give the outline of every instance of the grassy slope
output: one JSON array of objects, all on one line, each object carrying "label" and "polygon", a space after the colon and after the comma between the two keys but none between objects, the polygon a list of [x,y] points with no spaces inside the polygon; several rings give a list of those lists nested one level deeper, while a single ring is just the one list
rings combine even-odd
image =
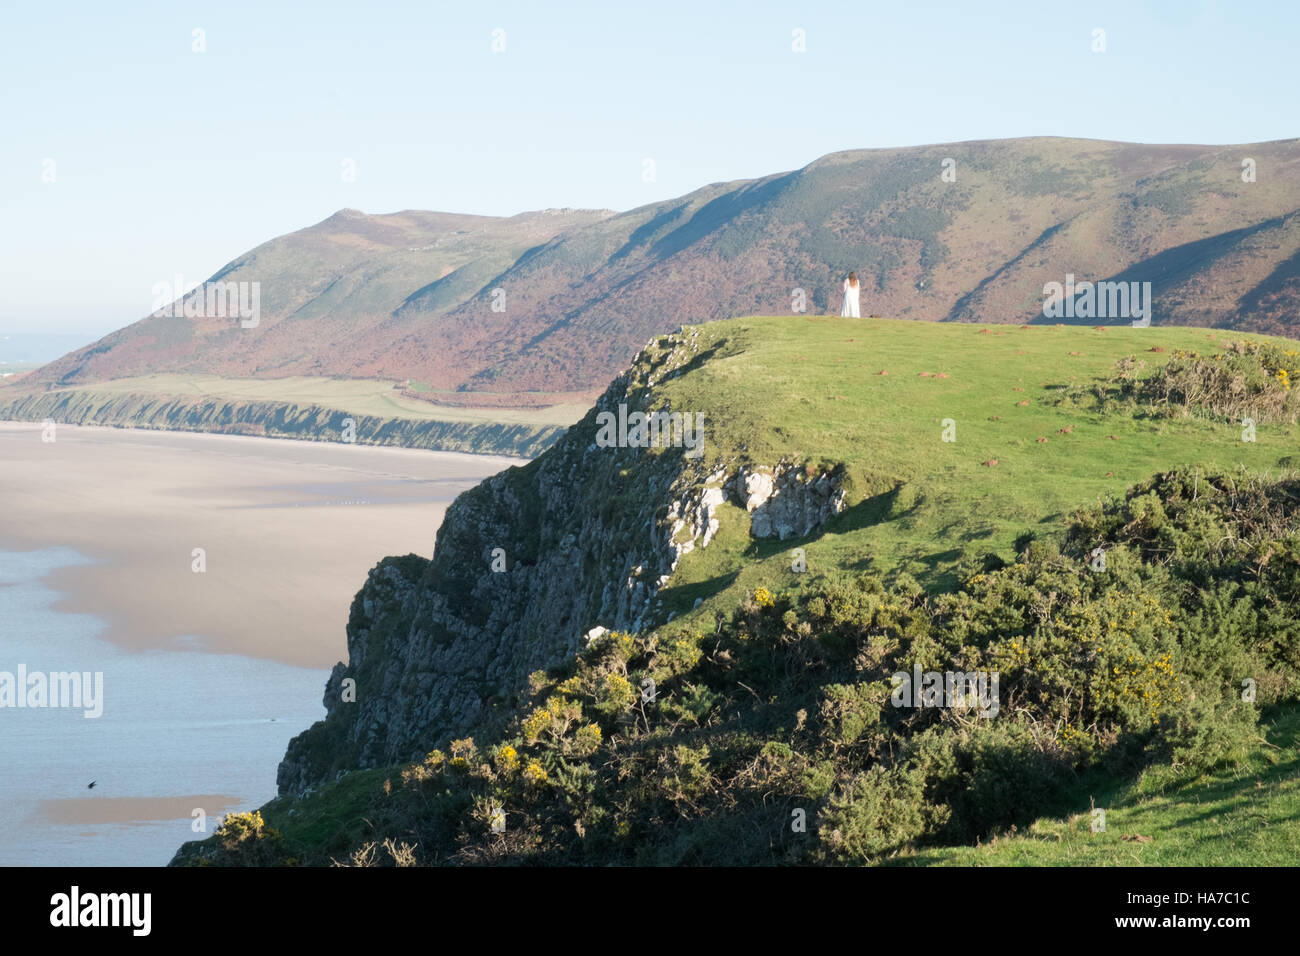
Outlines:
[{"label": "grassy slope", "polygon": [[[1240,427],[1201,419],[1135,419],[1128,410],[1096,415],[1049,403],[1055,388],[1107,376],[1114,361],[1131,353],[1157,363],[1181,347],[1210,352],[1221,334],[1202,330],[944,325],[818,317],[742,318],[699,327],[699,350],[708,360],[656,388],[675,410],[705,413],[707,451],[768,464],[780,459],[845,462],[854,481],[849,510],[808,540],[754,542],[741,510],[727,504],[715,543],[686,556],[664,595],[665,609],[700,618],[700,627],[757,587],[798,588],[823,568],[906,570],[936,589],[949,584],[959,563],[992,551],[1010,555],[1013,541],[1027,530],[1059,526],[1065,515],[1162,470],[1186,464],[1267,470],[1296,451],[1296,426],[1259,427],[1255,444],[1241,442]],[[1171,767],[1155,767],[1129,786],[1080,781],[1074,816],[1046,821],[982,847],[918,851],[897,861],[906,864],[1283,864],[1300,838],[1299,709],[1291,705],[1265,718],[1269,736],[1244,763],[1188,780]],[[364,836],[367,802],[392,769],[352,773],[300,800],[275,800],[264,808],[267,823],[282,831],[291,845],[342,848]],[[1089,834],[1089,799],[1108,811],[1106,834]],[[811,575],[789,572],[790,547],[806,547]],[[941,441],[944,418],[956,420],[957,441]],[[1153,837],[1150,842],[1125,841],[1131,833]],[[690,610],[697,595],[707,599],[700,609]]]},{"label": "grassy slope", "polygon": [[997,865],[1294,866],[1300,841],[1300,708],[1291,706],[1261,720],[1268,738],[1244,762],[1195,777],[1181,776],[1169,766],[1154,767],[1121,791],[1095,791],[1096,806],[1106,810],[1106,831],[1092,834],[1090,810],[1062,819],[1039,819],[1023,833],[1000,835],[983,846],[924,850],[901,859],[899,863],[914,865]]},{"label": "grassy slope", "polygon": [[[737,508],[715,544],[685,558],[664,603],[682,610],[727,583],[701,610],[721,613],[758,585],[796,587],[808,579],[788,571],[790,547],[806,547],[810,571],[833,566],[908,571],[936,588],[949,583],[957,562],[992,551],[1009,555],[1013,540],[1028,529],[1059,523],[1075,508],[1123,491],[1154,472],[1184,464],[1269,469],[1297,450],[1296,426],[1259,428],[1253,444],[1241,441],[1241,428],[1199,420],[1137,420],[1127,413],[1087,416],[1048,401],[1059,386],[1105,377],[1116,360],[1132,353],[1156,365],[1178,348],[1212,352],[1218,340],[1259,337],[1185,329],[973,326],[912,324],[887,319],[784,318],[739,320],[702,327],[701,352],[716,338],[722,358],[663,388],[675,409],[705,410],[707,440],[763,463],[780,458],[844,461],[858,480],[858,501],[820,536],[808,541],[754,544]],[[1162,765],[1121,790],[1079,788],[1080,812],[1066,819],[1038,821],[1023,834],[1004,836],[983,847],[920,851],[898,862],[918,865],[1293,865],[1300,832],[1300,707],[1277,714],[1267,738],[1244,764],[1189,779]],[[1093,799],[1107,811],[1107,832],[1093,835],[1087,805]],[[956,442],[941,441],[944,418],[956,420]],[[902,491],[870,497],[902,480]],[[1125,835],[1150,836],[1151,842],[1124,840]],[[945,373],[949,378],[920,377],[919,372]]]},{"label": "grassy slope", "polygon": [[[664,596],[666,608],[684,611],[736,574],[735,585],[718,597],[728,606],[757,585],[791,587],[808,578],[788,572],[790,547],[805,546],[810,570],[832,567],[868,569],[883,573],[905,570],[934,588],[950,585],[958,563],[995,551],[1009,558],[1013,541],[1025,531],[1054,529],[1069,514],[1165,469],[1187,464],[1267,470],[1297,451],[1297,426],[1258,427],[1254,444],[1241,441],[1241,427],[1199,420],[1140,420],[1125,412],[1102,416],[1050,404],[1061,386],[1105,378],[1116,360],[1131,353],[1157,364],[1180,348],[1211,352],[1219,339],[1260,337],[1187,329],[982,326],[818,317],[739,319],[701,326],[700,351],[718,350],[701,368],[659,387],[674,409],[704,412],[706,448],[769,464],[781,459],[845,462],[855,482],[850,508],[810,541],[753,542],[737,509],[727,506],[718,543],[687,556]],[[956,423],[956,442],[942,442],[944,418]]]}]

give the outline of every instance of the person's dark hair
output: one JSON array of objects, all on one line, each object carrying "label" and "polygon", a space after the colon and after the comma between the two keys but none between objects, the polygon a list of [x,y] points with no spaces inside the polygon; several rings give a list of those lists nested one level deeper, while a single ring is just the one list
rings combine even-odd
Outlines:
[{"label": "person's dark hair", "polygon": [[851,286],[858,286],[858,279],[855,272],[851,271],[848,275],[848,279]]}]

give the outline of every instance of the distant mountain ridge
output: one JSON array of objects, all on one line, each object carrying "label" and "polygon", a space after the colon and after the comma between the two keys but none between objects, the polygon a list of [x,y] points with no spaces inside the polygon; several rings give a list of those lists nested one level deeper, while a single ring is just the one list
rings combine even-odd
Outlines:
[{"label": "distant mountain ridge", "polygon": [[808,312],[838,312],[842,274],[855,269],[864,280],[863,313],[931,321],[1042,322],[1043,284],[1066,279],[1152,282],[1153,324],[1212,326],[1295,336],[1300,327],[1300,139],[1236,146],[1146,145],[1057,138],[1031,138],[832,153],[796,171],[712,186],[625,212],[550,210],[505,218],[411,211],[374,216],[346,209],[309,228],[269,241],[231,262],[210,280],[260,282],[263,312],[257,328],[245,329],[232,319],[147,318],[53,362],[27,381],[63,385],[164,372],[200,372],[246,377],[314,375],[410,380],[432,393],[458,390],[457,400],[531,392],[595,393],[654,335],[688,324],[740,315],[791,313],[802,291]]}]

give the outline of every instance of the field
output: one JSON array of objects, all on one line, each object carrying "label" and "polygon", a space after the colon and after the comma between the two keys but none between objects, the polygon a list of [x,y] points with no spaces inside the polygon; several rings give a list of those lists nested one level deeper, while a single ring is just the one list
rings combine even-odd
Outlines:
[{"label": "field", "polygon": [[[1061,526],[1077,508],[1096,504],[1159,471],[1186,465],[1278,471],[1283,459],[1300,455],[1300,430],[1294,425],[1258,426],[1254,442],[1243,442],[1241,423],[1092,414],[1052,402],[1064,387],[1107,378],[1116,361],[1130,354],[1157,365],[1179,349],[1211,352],[1228,339],[1269,340],[1217,331],[1165,328],[1033,326],[1017,327],[814,317],[719,322],[703,327],[710,358],[690,374],[663,383],[661,393],[674,409],[704,412],[706,455],[738,456],[762,463],[789,460],[844,462],[855,485],[853,506],[805,546],[810,570],[830,567],[866,569],[888,574],[902,569],[935,588],[951,586],[959,563],[993,552],[1009,557],[1019,535]],[[762,584],[790,586],[802,579],[788,570],[787,544],[751,540],[739,509],[727,504],[717,544],[688,556],[665,595],[665,605],[686,610],[722,576],[736,575],[734,595]],[[945,420],[953,421],[955,441],[943,441]]]},{"label": "field", "polygon": [[578,405],[562,404],[524,408],[510,407],[515,395],[493,396],[499,407],[463,407],[415,398],[393,383],[378,380],[321,378],[247,379],[181,374],[161,374],[46,390],[17,381],[10,388],[0,387],[0,420],[41,421],[147,429],[211,432],[322,441],[339,441],[531,458],[542,452],[584,409]]},{"label": "field", "polygon": [[107,381],[77,389],[91,394],[152,394],[171,397],[204,397],[238,401],[272,402],[318,406],[374,417],[490,424],[569,425],[585,412],[585,406],[559,405],[539,409],[471,408],[435,404],[402,396],[391,381],[366,379],[294,377],[278,379],[245,379],[206,375],[158,374]]}]

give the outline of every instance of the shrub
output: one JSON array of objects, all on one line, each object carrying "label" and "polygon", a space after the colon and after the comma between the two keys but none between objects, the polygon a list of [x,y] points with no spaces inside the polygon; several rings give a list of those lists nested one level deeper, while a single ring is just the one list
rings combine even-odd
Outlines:
[{"label": "shrub", "polygon": [[[1025,539],[1014,563],[976,566],[949,592],[931,597],[905,577],[888,584],[872,574],[826,576],[782,592],[758,589],[706,636],[670,627],[635,634],[609,634],[581,652],[564,671],[532,675],[532,700],[516,719],[447,743],[401,773],[407,786],[375,797],[355,815],[365,820],[363,859],[393,839],[388,858],[430,862],[633,863],[873,863],[920,846],[972,841],[1043,814],[1079,810],[1081,773],[1118,782],[1158,759],[1191,773],[1240,756],[1259,739],[1257,707],[1296,698],[1300,677],[1300,480],[1189,470],[1158,474],[1118,499],[1078,513],[1064,531]],[[918,666],[927,671],[989,671],[999,676],[997,714],[989,717],[964,708],[891,706],[891,675]],[[215,839],[232,862],[286,859],[276,834],[255,815],[232,815]],[[492,833],[489,809],[509,806],[507,832]],[[791,808],[806,810],[810,830],[796,835],[790,828]],[[638,689],[646,676],[656,680],[656,700],[643,703]],[[1104,573],[1093,571],[1088,556],[1100,545],[1107,554]],[[338,836],[340,853],[363,843],[360,832]],[[1242,699],[1242,680],[1255,682],[1256,701]]]}]

